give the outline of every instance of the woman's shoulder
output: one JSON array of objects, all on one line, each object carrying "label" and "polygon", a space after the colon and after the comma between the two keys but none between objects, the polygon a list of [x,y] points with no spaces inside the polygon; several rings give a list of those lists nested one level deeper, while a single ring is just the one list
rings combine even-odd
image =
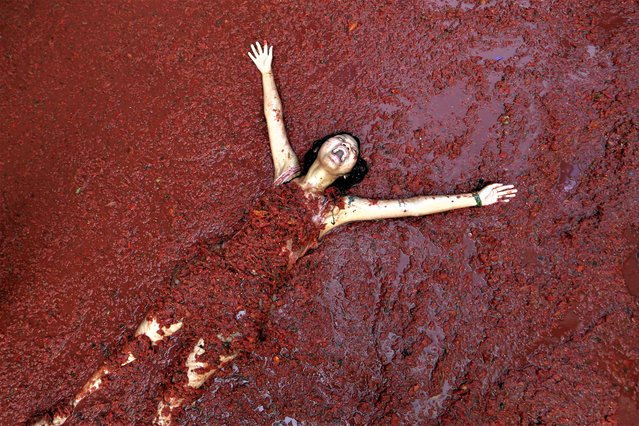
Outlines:
[{"label": "woman's shoulder", "polygon": [[301,171],[300,165],[295,165],[288,168],[277,177],[273,182],[273,186],[278,186],[287,183],[291,181],[299,175]]}]

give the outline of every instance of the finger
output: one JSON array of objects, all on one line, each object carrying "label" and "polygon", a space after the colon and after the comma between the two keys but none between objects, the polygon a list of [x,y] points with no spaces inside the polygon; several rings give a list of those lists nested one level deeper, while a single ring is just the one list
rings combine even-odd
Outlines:
[{"label": "finger", "polygon": [[254,45],[252,43],[251,48],[255,57],[257,58],[259,56]]},{"label": "finger", "polygon": [[517,190],[515,189],[499,189],[498,192],[500,194],[512,194],[517,193]]},{"label": "finger", "polygon": [[255,58],[251,52],[248,52],[248,56],[252,59],[251,60],[255,61]]},{"label": "finger", "polygon": [[273,46],[270,46],[269,51],[269,56],[272,57],[273,55]]},{"label": "finger", "polygon": [[268,45],[267,41],[264,41],[264,53],[268,54]]},{"label": "finger", "polygon": [[256,42],[256,46],[258,51],[260,55],[263,53],[261,45],[258,40],[258,42]]}]

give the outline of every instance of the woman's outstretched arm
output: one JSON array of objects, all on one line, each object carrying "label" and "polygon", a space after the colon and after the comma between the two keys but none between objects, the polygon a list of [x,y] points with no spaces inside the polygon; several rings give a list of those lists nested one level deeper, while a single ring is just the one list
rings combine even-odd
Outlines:
[{"label": "woman's outstretched arm", "polygon": [[324,221],[325,226],[323,233],[335,227],[350,222],[357,221],[422,216],[457,209],[476,206],[485,206],[499,202],[509,202],[511,198],[515,196],[517,191],[513,185],[504,185],[498,182],[485,187],[477,193],[468,193],[452,195],[428,196],[419,196],[405,199],[391,200],[373,200],[350,196],[344,197],[344,208],[335,207]]},{"label": "woman's outstretched arm", "polygon": [[264,112],[267,123],[270,144],[274,165],[275,179],[288,170],[299,165],[299,161],[288,141],[283,118],[283,113],[282,104],[278,94],[272,68],[273,46],[269,47],[265,41],[263,49],[258,41],[251,48],[252,52],[247,53],[251,58],[262,75],[262,79],[264,98]]}]

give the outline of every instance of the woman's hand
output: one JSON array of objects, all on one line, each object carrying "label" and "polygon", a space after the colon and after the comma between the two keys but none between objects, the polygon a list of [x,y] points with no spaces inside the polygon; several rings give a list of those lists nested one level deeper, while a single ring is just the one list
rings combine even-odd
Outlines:
[{"label": "woman's hand", "polygon": [[497,183],[486,186],[477,193],[481,201],[481,205],[484,206],[490,205],[499,202],[509,202],[511,198],[516,196],[517,189],[514,189],[514,185],[504,185],[500,183]]},{"label": "woman's hand", "polygon": [[251,59],[262,74],[271,73],[271,66],[273,55],[272,51],[273,47],[268,45],[266,41],[263,48],[258,41],[253,45],[251,45],[252,55],[250,51],[248,54]]}]

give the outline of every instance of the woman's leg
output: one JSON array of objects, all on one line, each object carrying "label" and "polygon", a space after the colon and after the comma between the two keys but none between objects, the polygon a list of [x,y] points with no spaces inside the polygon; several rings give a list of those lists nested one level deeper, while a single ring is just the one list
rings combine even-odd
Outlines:
[{"label": "woman's leg", "polygon": [[160,424],[169,424],[172,414],[180,407],[193,403],[201,393],[199,389],[214,375],[222,375],[224,366],[243,352],[251,352],[255,343],[261,339],[261,328],[270,303],[270,281],[229,270],[223,259],[213,254],[209,256],[205,253],[174,274],[170,288],[163,294],[163,304],[141,323],[132,339],[125,345],[117,359],[108,362],[94,374],[70,404],[53,417],[36,423],[42,425],[63,424],[79,402],[102,387],[104,377],[130,363],[139,362],[157,345],[183,328],[183,322],[188,323],[189,331],[181,330],[180,337],[181,341],[192,339],[192,343],[180,343],[177,356],[186,368],[181,366],[176,369],[159,405],[155,423]]},{"label": "woman's leg", "polygon": [[[258,344],[264,337],[263,329],[270,298],[267,285],[255,279],[251,284],[245,283],[239,296],[238,288],[231,286],[209,287],[209,293],[215,293],[216,297],[208,300],[202,308],[204,315],[199,318],[189,318],[189,336],[197,336],[177,358],[180,364],[173,367],[173,375],[158,404],[154,423],[161,426],[170,425],[177,412],[195,402],[203,394],[201,388],[215,377],[223,377],[234,371],[227,364],[233,361],[241,363],[240,359],[253,352]],[[228,302],[234,300],[240,302],[240,306]]]},{"label": "woman's leg", "polygon": [[237,357],[238,352],[234,352],[207,359],[206,354],[207,343],[204,338],[200,338],[188,354],[184,363],[186,374],[185,378],[182,374],[175,374],[172,382],[174,382],[164,393],[158,405],[154,424],[163,426],[171,424],[172,416],[173,412],[183,406],[191,404],[199,395],[197,391],[206,383],[209,378],[224,367],[224,365]]},{"label": "woman's leg", "polygon": [[157,315],[151,314],[144,319],[137,329],[133,338],[124,345],[119,355],[109,360],[96,371],[68,405],[57,410],[51,417],[47,416],[40,419],[33,424],[37,426],[52,425],[62,425],[73,412],[74,408],[84,399],[100,389],[106,376],[127,365],[143,359],[145,354],[149,352],[149,346],[153,347],[159,344],[165,339],[179,331],[183,325],[182,321],[166,321],[160,322]]}]

